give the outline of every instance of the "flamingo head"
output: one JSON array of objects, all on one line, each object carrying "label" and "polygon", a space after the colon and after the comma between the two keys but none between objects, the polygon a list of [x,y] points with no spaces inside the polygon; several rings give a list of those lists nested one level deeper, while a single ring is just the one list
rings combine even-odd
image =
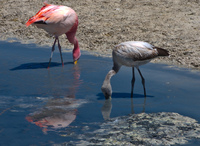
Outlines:
[{"label": "flamingo head", "polygon": [[81,54],[79,47],[77,49],[76,47],[73,51],[73,56],[74,64],[77,64],[78,59],[80,58]]},{"label": "flamingo head", "polygon": [[111,83],[106,83],[104,82],[101,88],[102,92],[104,95],[106,99],[111,99],[112,92],[112,88],[110,84]]}]

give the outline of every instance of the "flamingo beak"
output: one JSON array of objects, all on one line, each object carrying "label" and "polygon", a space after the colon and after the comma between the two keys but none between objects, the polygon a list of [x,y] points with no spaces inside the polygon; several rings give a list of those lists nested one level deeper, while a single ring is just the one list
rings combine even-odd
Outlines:
[{"label": "flamingo beak", "polygon": [[75,60],[74,63],[76,65],[78,61],[79,60]]},{"label": "flamingo beak", "polygon": [[111,95],[108,95],[106,92],[104,95],[106,100],[111,99],[112,99]]},{"label": "flamingo beak", "polygon": [[110,95],[107,99],[106,97],[106,100],[111,100],[112,98]]}]

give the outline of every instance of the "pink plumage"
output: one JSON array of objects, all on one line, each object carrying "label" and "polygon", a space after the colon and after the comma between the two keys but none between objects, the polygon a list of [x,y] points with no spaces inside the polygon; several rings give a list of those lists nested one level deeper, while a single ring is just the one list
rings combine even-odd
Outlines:
[{"label": "pink plumage", "polygon": [[62,65],[64,65],[62,57],[61,48],[58,37],[63,34],[66,34],[67,38],[68,39],[70,43],[74,44],[73,55],[73,59],[75,64],[76,64],[81,55],[79,46],[78,41],[75,36],[78,26],[78,18],[76,13],[72,8],[65,6],[59,5],[55,5],[47,4],[45,1],[44,5],[35,16],[31,17],[26,24],[26,26],[28,26],[32,24],[38,27],[39,28],[41,28],[48,32],[50,34],[55,36],[55,40],[54,43],[52,47],[52,51],[48,67],[49,67],[51,61],[52,55],[53,57],[53,52],[55,49],[55,44],[57,40],[58,42],[58,46],[60,53],[61,57]]}]

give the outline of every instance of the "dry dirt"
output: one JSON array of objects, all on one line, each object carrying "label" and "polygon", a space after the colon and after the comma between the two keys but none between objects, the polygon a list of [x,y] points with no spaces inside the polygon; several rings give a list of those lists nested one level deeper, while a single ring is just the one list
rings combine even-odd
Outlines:
[{"label": "dry dirt", "polygon": [[[56,2],[52,0],[48,0],[48,3],[68,6],[72,8],[77,12],[79,19],[79,27],[77,33],[77,37],[80,44],[81,50],[87,50],[97,55],[106,56],[111,56],[111,50],[113,46],[121,42],[133,40],[148,42],[156,46],[164,48],[170,51],[170,57],[156,59],[154,62],[162,62],[175,65],[179,65],[190,68],[200,69],[200,8],[200,0],[57,0]],[[39,45],[46,45],[51,46],[53,42],[53,37],[49,36],[44,30],[38,29],[32,26],[26,28],[25,24],[29,18],[36,14],[43,5],[43,0],[0,0],[0,40],[8,40],[12,41],[15,38],[23,43],[35,43]],[[61,45],[65,48],[73,48],[73,46],[66,40],[64,34],[61,38]]]}]

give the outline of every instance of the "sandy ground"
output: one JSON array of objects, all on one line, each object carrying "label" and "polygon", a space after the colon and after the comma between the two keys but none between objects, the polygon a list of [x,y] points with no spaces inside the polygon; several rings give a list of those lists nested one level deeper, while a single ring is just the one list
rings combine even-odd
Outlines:
[{"label": "sandy ground", "polygon": [[[156,46],[164,48],[170,51],[170,57],[156,59],[154,62],[160,62],[192,68],[200,69],[200,12],[199,8],[200,4],[200,0],[153,0],[155,1],[147,0],[57,0],[56,2],[52,0],[48,0],[49,3],[68,6],[73,8],[77,12],[79,19],[79,27],[77,33],[77,37],[80,44],[81,50],[88,50],[94,54],[104,56],[111,56],[111,50],[113,46],[121,42],[133,40],[144,41],[148,42]],[[43,4],[43,0],[0,0],[0,39],[13,41],[13,38],[16,38],[23,43],[35,43],[39,45],[46,45],[51,46],[53,42],[53,38],[44,31],[31,26],[26,28],[25,24],[29,18],[36,14]],[[64,34],[61,38],[61,45],[65,48],[73,48],[73,46],[66,40]]]}]

